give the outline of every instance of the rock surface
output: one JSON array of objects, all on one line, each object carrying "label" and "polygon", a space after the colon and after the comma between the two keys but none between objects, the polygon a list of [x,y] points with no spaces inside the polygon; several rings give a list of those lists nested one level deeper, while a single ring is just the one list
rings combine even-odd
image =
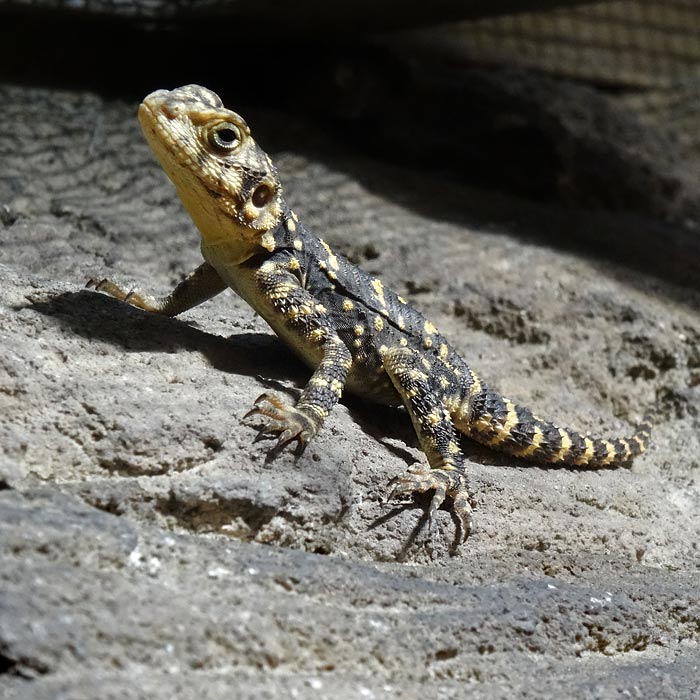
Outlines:
[{"label": "rock surface", "polygon": [[[534,205],[363,159],[308,126],[264,112],[245,115],[279,167],[289,201],[312,228],[424,310],[489,382],[548,417],[597,434],[622,434],[650,407],[658,413],[650,450],[632,468],[591,472],[537,468],[465,443],[477,505],[474,535],[455,549],[449,512],[440,512],[434,538],[424,530],[424,501],[404,508],[383,504],[387,481],[421,457],[406,415],[347,398],[300,460],[286,454],[271,463],[242,416],[265,388],[297,392],[309,374],[230,291],[176,319],[157,318],[82,288],[92,276],[113,276],[162,293],[199,262],[196,233],[138,131],[134,104],[76,92],[0,87],[0,319],[0,445],[0,698],[449,697],[693,697],[700,672],[700,552],[700,328],[698,288],[680,288],[652,245],[659,224],[632,217]],[[626,246],[636,249],[627,268],[607,257]],[[670,227],[664,231],[669,252],[678,240]]]}]

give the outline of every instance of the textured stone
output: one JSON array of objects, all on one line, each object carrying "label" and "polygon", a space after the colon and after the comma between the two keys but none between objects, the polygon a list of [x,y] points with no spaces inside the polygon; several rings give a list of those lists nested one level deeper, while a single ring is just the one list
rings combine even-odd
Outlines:
[{"label": "textured stone", "polygon": [[[283,144],[274,113],[246,114],[263,147],[270,141],[291,204],[316,231],[419,305],[488,381],[545,416],[594,433],[625,433],[634,418],[651,406],[660,412],[649,451],[631,469],[583,472],[537,468],[465,443],[477,505],[474,534],[462,548],[452,550],[455,526],[447,512],[438,513],[439,534],[431,539],[423,526],[424,502],[404,508],[383,504],[387,481],[421,457],[406,415],[347,398],[300,460],[288,454],[269,464],[255,430],[240,421],[256,395],[269,388],[297,392],[309,375],[246,305],[228,292],[174,320],[151,316],[82,288],[89,276],[113,276],[162,292],[199,261],[196,234],[139,133],[133,105],[75,93],[3,86],[0,96],[0,209],[0,347],[0,698],[426,697],[659,697],[690,698],[696,687],[700,607],[697,585],[700,520],[697,353],[700,330],[697,292],[608,260],[605,247],[594,242],[584,255],[571,253],[567,232],[600,225],[619,239],[652,236],[655,225],[625,218],[567,211],[484,193],[362,159],[302,124],[286,123],[289,144]],[[51,148],[36,148],[36,127],[49,130]]]}]

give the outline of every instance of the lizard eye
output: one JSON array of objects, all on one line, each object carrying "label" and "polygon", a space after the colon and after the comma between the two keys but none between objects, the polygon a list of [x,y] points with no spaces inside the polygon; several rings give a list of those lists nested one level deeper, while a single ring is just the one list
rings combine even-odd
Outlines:
[{"label": "lizard eye", "polygon": [[216,125],[208,131],[208,143],[216,150],[222,152],[229,152],[237,148],[241,140],[241,136],[239,128],[235,125],[229,122],[225,122]]}]

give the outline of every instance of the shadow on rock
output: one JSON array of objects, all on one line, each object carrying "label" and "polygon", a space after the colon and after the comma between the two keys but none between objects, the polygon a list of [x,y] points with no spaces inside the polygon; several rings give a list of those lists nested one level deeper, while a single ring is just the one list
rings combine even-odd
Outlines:
[{"label": "shadow on rock", "polygon": [[304,366],[280,344],[273,334],[244,332],[225,338],[198,329],[179,319],[160,316],[143,311],[106,296],[85,291],[60,295],[45,301],[35,301],[30,304],[31,308],[58,321],[77,335],[93,341],[107,342],[128,352],[155,352],[172,353],[182,349],[200,351],[214,368],[228,373],[252,376],[264,375],[273,379],[299,379],[303,376]]}]

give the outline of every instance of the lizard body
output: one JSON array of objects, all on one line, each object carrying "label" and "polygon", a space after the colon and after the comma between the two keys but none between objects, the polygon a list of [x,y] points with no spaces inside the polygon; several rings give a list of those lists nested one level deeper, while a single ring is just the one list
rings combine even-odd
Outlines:
[{"label": "lizard body", "polygon": [[307,230],[284,201],[278,175],[270,159],[255,142],[244,119],[224,107],[218,96],[203,87],[191,85],[171,91],[159,90],[146,97],[139,110],[139,118],[148,141],[202,235],[201,250],[205,261],[167,296],[152,297],[105,280],[92,280],[87,284],[145,310],[173,317],[230,287],[247,301],[314,372],[294,407],[274,394],[261,394],[249,415],[260,414],[266,422],[263,431],[280,434],[273,452],[296,440],[302,448],[315,436],[344,390],[383,404],[406,406],[429,465],[414,467],[393,481],[392,496],[432,491],[430,519],[448,496],[465,538],[471,527],[471,508],[459,433],[500,451],[540,463],[596,468],[625,463],[645,449],[651,427],[644,422],[629,439],[596,440],[541,419],[498,393],[481,380],[431,322],[378,279],[364,272]]}]

